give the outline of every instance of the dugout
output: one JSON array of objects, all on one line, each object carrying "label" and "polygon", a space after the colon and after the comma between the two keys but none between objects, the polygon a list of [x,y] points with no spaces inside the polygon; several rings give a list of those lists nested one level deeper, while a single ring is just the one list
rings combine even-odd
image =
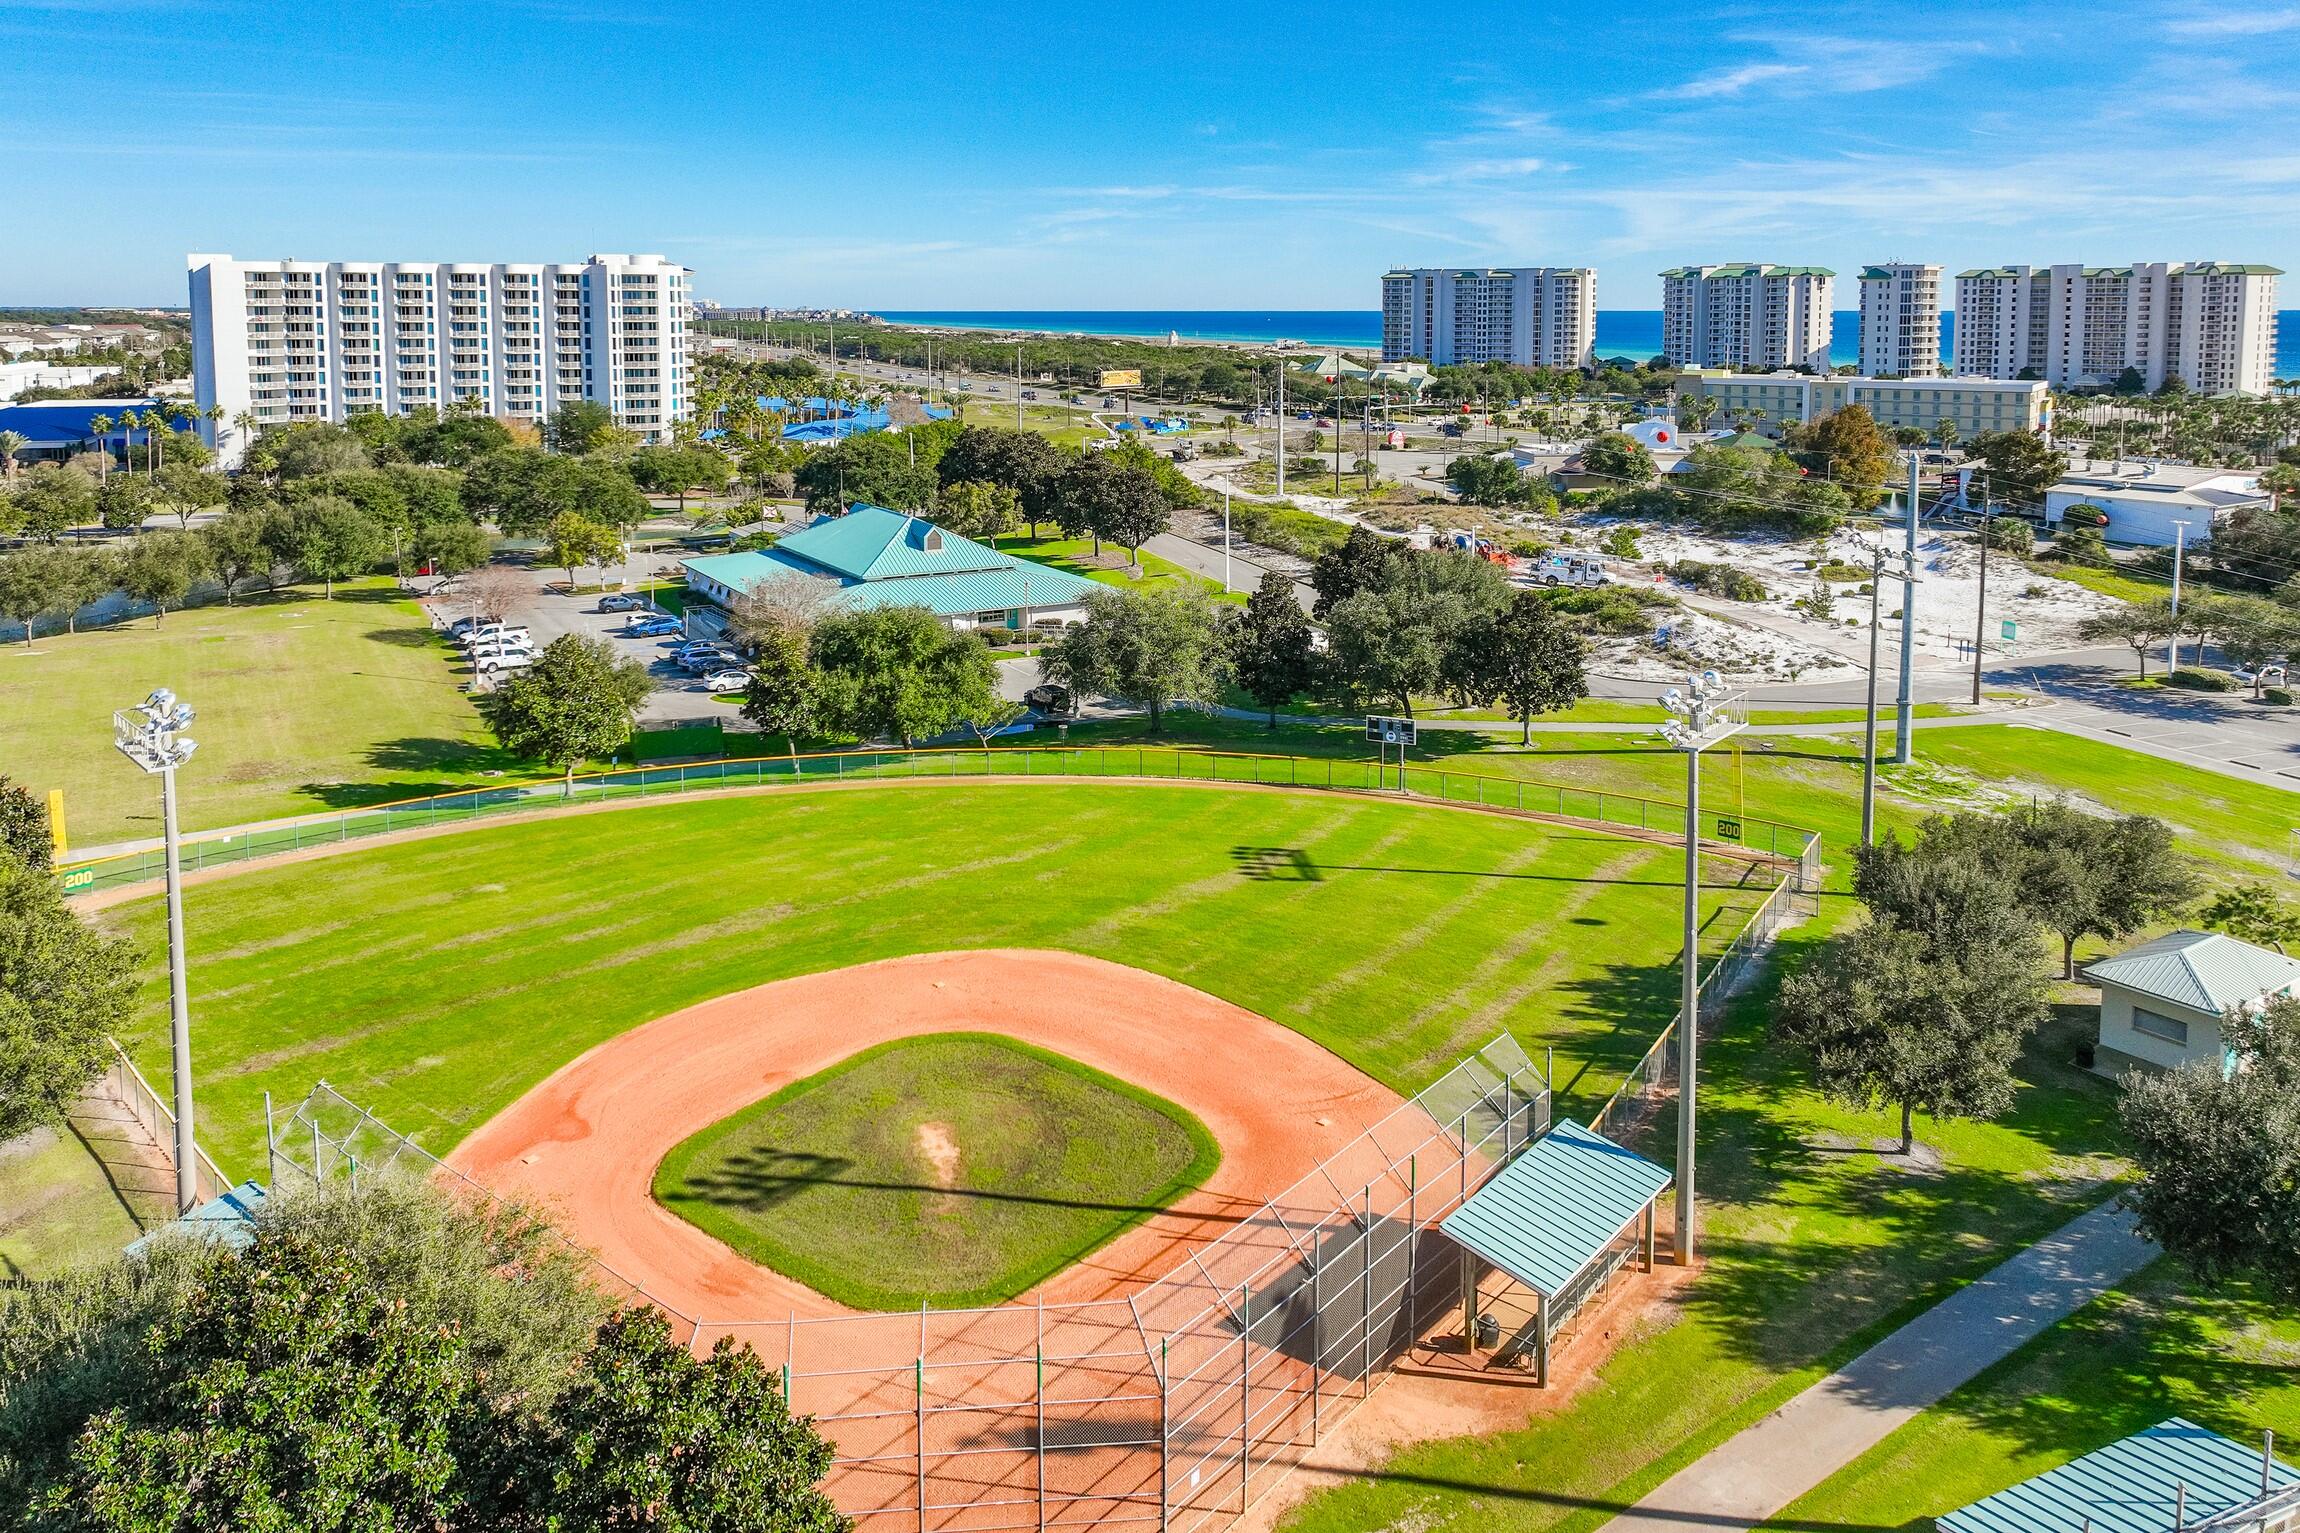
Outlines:
[{"label": "dugout", "polygon": [[1473,1358],[1482,1345],[1479,1281],[1489,1266],[1532,1295],[1531,1314],[1506,1338],[1489,1322],[1497,1364],[1531,1359],[1536,1384],[1547,1386],[1552,1345],[1584,1304],[1603,1292],[1615,1273],[1635,1259],[1648,1272],[1654,1267],[1655,1203],[1673,1182],[1670,1171],[1569,1119],[1519,1154],[1438,1226],[1459,1251],[1464,1344]]}]

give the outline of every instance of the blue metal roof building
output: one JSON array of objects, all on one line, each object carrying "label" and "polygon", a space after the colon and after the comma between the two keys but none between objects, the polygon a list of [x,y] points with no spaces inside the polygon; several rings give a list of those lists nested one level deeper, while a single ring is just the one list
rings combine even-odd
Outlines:
[{"label": "blue metal roof building", "polygon": [[245,1246],[254,1238],[254,1215],[269,1196],[263,1184],[250,1180],[234,1187],[180,1217],[151,1231],[123,1249],[130,1258],[142,1254],[155,1240],[171,1232],[220,1242],[236,1250]]},{"label": "blue metal roof building", "polygon": [[2265,1449],[2247,1446],[2177,1416],[1934,1520],[1939,1533],[2120,1533],[2177,1533],[2241,1511],[2249,1515],[2233,1520],[2249,1526],[2260,1502],[2289,1502],[2282,1515],[2300,1518],[2300,1471],[2271,1457]]},{"label": "blue metal roof building", "polygon": [[1552,1339],[1575,1311],[1641,1248],[1644,1269],[1653,1267],[1656,1201],[1673,1181],[1669,1170],[1568,1119],[1522,1151],[1438,1226],[1464,1253],[1465,1332],[1474,1347],[1477,1330],[1477,1262],[1489,1263],[1535,1294],[1534,1320],[1502,1349],[1503,1356],[1531,1348],[1538,1383],[1546,1384]]},{"label": "blue metal roof building", "polygon": [[[101,414],[116,420],[124,413],[164,407],[158,400],[138,398],[113,400],[58,400],[0,406],[0,431],[12,431],[25,437],[28,445],[18,453],[20,463],[66,457],[77,450],[97,450],[97,434],[90,425],[92,417]],[[149,437],[147,432],[114,427],[103,437],[103,444],[117,456],[132,441],[140,445]]]},{"label": "blue metal roof building", "polygon": [[729,611],[741,593],[765,580],[799,577],[831,584],[833,605],[848,611],[904,605],[924,606],[957,627],[1018,629],[1040,620],[1072,621],[1082,615],[1084,598],[1099,587],[1084,578],[1018,558],[937,527],[922,518],[860,504],[843,516],[825,516],[763,551],[707,556],[684,560],[690,591]]}]

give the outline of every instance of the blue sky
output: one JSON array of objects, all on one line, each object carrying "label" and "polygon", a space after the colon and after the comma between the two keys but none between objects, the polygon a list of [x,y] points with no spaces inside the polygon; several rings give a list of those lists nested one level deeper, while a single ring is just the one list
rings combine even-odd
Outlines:
[{"label": "blue sky", "polygon": [[233,0],[0,0],[0,303],[182,302],[185,251],[312,258],[563,259],[598,250],[660,250],[696,268],[702,295],[727,301],[916,308],[1373,308],[1388,264],[1592,264],[1603,308],[1654,308],[1663,265],[1754,258],[1853,271],[1865,260],[2020,261],[2224,258],[2300,268],[2300,154],[2286,125],[2300,101],[2300,4],[2109,0],[2080,4],[1506,4],[1376,5],[1134,4],[621,5],[558,0],[257,4]]}]

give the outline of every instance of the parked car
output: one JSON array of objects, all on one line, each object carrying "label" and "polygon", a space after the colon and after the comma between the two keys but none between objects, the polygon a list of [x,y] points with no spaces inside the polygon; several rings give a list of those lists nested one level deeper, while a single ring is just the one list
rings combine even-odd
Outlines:
[{"label": "parked car", "polygon": [[721,693],[741,691],[747,688],[751,679],[750,672],[741,668],[732,667],[710,672],[702,677],[702,682],[707,691]]},{"label": "parked car", "polygon": [[1054,684],[1043,684],[1026,691],[1023,700],[1027,706],[1046,718],[1073,718],[1077,711],[1073,695],[1069,688]]},{"label": "parked car", "polygon": [[474,645],[491,642],[528,644],[532,636],[529,629],[523,626],[498,625],[482,626],[469,630],[458,638],[457,642],[468,648]]},{"label": "parked car", "polygon": [[498,660],[512,656],[532,657],[535,652],[531,646],[524,644],[486,644],[474,648],[469,656],[475,664],[488,660]]},{"label": "parked car", "polygon": [[475,661],[476,674],[484,676],[510,671],[523,670],[533,665],[535,657],[532,652],[524,650],[511,650],[498,654],[482,656]]},{"label": "parked car", "polygon": [[598,606],[599,611],[605,613],[644,611],[648,605],[643,598],[626,593],[616,592],[602,596]]},{"label": "parked car", "polygon": [[723,651],[687,655],[677,660],[680,666],[691,673],[700,675],[708,672],[740,667],[739,657]]},{"label": "parked car", "polygon": [[456,619],[446,625],[445,632],[455,638],[460,638],[478,627],[497,624],[502,621],[499,617],[468,615]]},{"label": "parked car", "polygon": [[630,637],[660,637],[682,633],[685,625],[678,619],[665,614],[640,615],[634,613],[621,631]]}]

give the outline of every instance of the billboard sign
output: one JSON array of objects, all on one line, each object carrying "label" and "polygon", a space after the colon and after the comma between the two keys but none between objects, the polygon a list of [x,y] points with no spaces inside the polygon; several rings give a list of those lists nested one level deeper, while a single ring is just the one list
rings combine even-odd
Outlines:
[{"label": "billboard sign", "polygon": [[1100,381],[1099,386],[1104,389],[1120,389],[1137,388],[1142,385],[1142,373],[1138,368],[1125,370],[1104,370],[1099,374]]}]

